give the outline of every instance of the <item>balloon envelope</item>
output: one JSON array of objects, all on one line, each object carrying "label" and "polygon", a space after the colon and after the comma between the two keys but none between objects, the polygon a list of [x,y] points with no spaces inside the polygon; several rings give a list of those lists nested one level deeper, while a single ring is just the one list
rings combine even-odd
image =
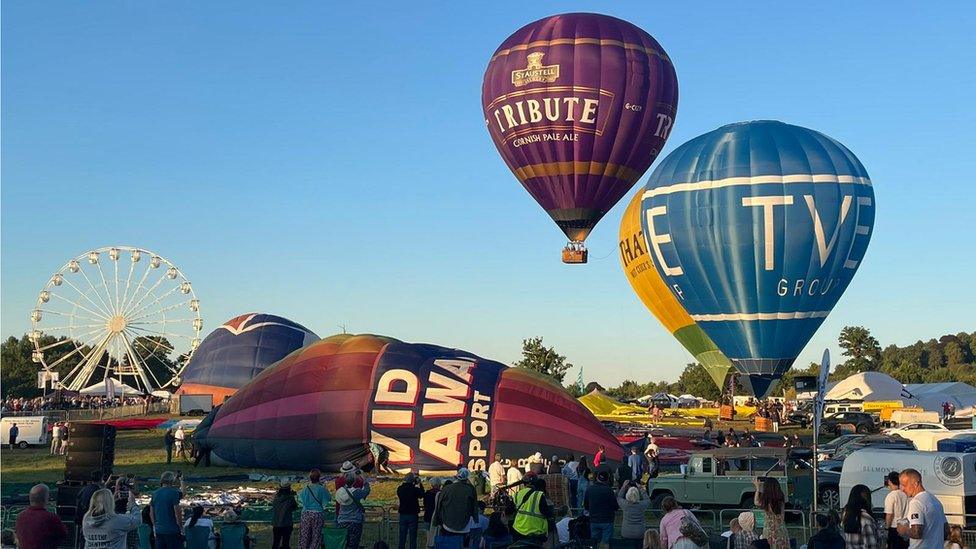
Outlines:
[{"label": "balloon envelope", "polygon": [[622,198],[653,162],[666,141],[676,113],[678,93],[676,76],[671,61],[656,40],[639,28],[623,20],[599,14],[574,13],[548,17],[522,27],[502,43],[490,59],[484,78],[482,100],[488,131],[505,162],[532,197],[543,207],[570,240],[582,241],[611,207]]},{"label": "balloon envelope", "polygon": [[620,461],[624,450],[587,409],[555,382],[528,370],[508,367],[463,351],[431,345],[406,343],[383,336],[341,334],[315,342],[269,368],[230,399],[205,424],[195,439],[210,447],[216,457],[239,466],[337,471],[344,461],[367,464],[371,442],[389,449],[391,467],[432,472],[455,471],[458,465],[484,470],[496,451],[508,459],[526,458],[537,451],[546,456],[571,452],[593,455],[600,445],[606,446],[608,459]]},{"label": "balloon envelope", "polygon": [[669,155],[650,176],[642,202],[642,228],[656,268],[687,311],[732,362],[754,394],[764,397],[775,380],[793,365],[794,360],[844,292],[864,257],[871,235],[875,214],[874,194],[868,174],[853,153],[833,139],[812,130],[775,121],[754,121],[725,126],[685,143]]},{"label": "balloon envelope", "polygon": [[262,313],[249,313],[231,319],[210,333],[200,344],[183,373],[183,382],[178,393],[183,394],[214,394],[214,403],[221,403],[228,396],[247,383],[267,367],[307,344],[320,339],[315,334],[303,326],[287,319],[274,315]]},{"label": "balloon envelope", "polygon": [[640,300],[665,327],[699,362],[719,389],[723,389],[726,376],[732,364],[688,314],[654,267],[651,257],[648,253],[640,221],[640,207],[644,189],[640,187],[631,200],[622,217],[619,236],[619,248],[621,262],[625,276]]}]

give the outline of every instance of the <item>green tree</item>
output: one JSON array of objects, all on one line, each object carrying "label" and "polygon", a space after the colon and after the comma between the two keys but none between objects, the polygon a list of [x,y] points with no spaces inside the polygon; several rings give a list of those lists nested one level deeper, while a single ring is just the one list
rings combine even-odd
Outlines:
[{"label": "green tree", "polygon": [[679,394],[689,394],[709,400],[718,400],[720,396],[720,391],[706,371],[699,363],[688,363],[677,381],[671,387],[672,391]]},{"label": "green tree", "polygon": [[946,343],[943,350],[946,360],[948,366],[962,365],[970,362],[970,358],[967,353],[968,349],[958,340],[953,340]]},{"label": "green tree", "polygon": [[839,338],[839,346],[843,349],[842,355],[846,357],[844,372],[855,373],[877,370],[880,366],[881,356],[881,348],[877,340],[871,335],[869,330],[861,326],[847,326],[842,329]]},{"label": "green tree", "polygon": [[[37,388],[37,374],[42,367],[31,359],[35,349],[33,344],[26,334],[19,339],[11,336],[0,345],[0,383],[4,396],[31,398],[41,395],[43,391]],[[59,372],[62,378],[81,361],[81,357],[91,349],[84,347],[78,350],[74,341],[64,338],[42,335],[37,344],[42,348],[46,364],[53,365],[55,370]]]},{"label": "green tree", "polygon": [[566,361],[566,357],[557,353],[554,348],[544,346],[542,336],[528,339],[524,339],[522,350],[523,358],[513,364],[516,367],[529,369],[549,376],[562,383],[567,371],[574,366]]}]

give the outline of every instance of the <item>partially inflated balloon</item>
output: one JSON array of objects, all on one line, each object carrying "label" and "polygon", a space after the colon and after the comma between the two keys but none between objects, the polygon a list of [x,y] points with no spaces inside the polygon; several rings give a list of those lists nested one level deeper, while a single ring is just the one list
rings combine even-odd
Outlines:
[{"label": "partially inflated balloon", "polygon": [[524,187],[572,241],[582,242],[600,219],[622,198],[653,162],[668,137],[676,112],[678,95],[677,80],[669,57],[653,37],[631,23],[603,15],[576,13],[547,17],[521,28],[502,43],[491,58],[484,77],[482,100],[488,130],[503,159]]},{"label": "partially inflated balloon", "polygon": [[199,428],[193,438],[210,448],[218,459],[241,466],[307,470],[315,467],[335,472],[345,460],[362,464],[369,456],[368,444],[374,443],[388,449],[393,468],[438,472],[453,471],[460,465],[483,470],[497,451],[511,461],[541,452],[546,456],[571,452],[593,455],[600,445],[606,446],[607,459],[620,461],[624,450],[593,415],[558,384],[528,370],[509,367],[460,350],[422,344],[410,344],[383,336],[342,334],[318,341],[283,359],[240,390]]},{"label": "partially inflated balloon", "polygon": [[756,121],[725,126],[687,142],[667,156],[650,177],[642,201],[642,227],[656,268],[691,316],[744,375],[742,379],[757,396],[766,396],[773,382],[788,369],[846,289],[863,258],[870,240],[875,214],[874,194],[868,174],[858,159],[844,146],[819,132],[774,121]]},{"label": "partially inflated balloon", "polygon": [[251,313],[238,316],[226,322],[208,335],[194,353],[183,374],[183,380],[179,394],[212,394],[218,404],[252,379],[267,367],[309,343],[318,340],[318,336],[303,326],[287,319],[275,315],[260,313]]},{"label": "partially inflated balloon", "polygon": [[640,222],[640,206],[644,188],[639,188],[624,213],[621,222],[619,238],[620,257],[624,272],[635,293],[650,311],[695,358],[703,367],[718,387],[722,390],[731,363],[689,315],[658,273],[647,250]]}]

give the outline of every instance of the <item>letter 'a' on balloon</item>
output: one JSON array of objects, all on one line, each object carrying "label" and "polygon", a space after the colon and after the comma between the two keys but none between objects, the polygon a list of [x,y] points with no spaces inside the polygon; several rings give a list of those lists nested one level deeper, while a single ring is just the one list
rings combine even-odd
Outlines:
[{"label": "letter 'a' on balloon", "polygon": [[644,188],[640,187],[631,200],[622,217],[619,236],[619,249],[622,268],[629,283],[641,301],[658,320],[695,358],[720,390],[725,389],[725,379],[731,367],[731,363],[686,311],[655,268],[651,257],[648,253],[640,221],[640,209]]},{"label": "letter 'a' on balloon", "polygon": [[773,383],[786,372],[845,291],[864,258],[873,230],[875,215],[874,192],[868,173],[852,152],[836,140],[813,130],[776,121],[751,121],[724,126],[685,143],[668,155],[651,174],[641,201],[641,222],[648,250],[659,274],[693,319],[731,361],[746,388],[759,397],[767,395]]},{"label": "letter 'a' on balloon", "polygon": [[585,239],[602,217],[633,187],[662,150],[675,120],[679,90],[673,64],[661,45],[645,31],[628,22],[605,15],[582,13],[554,15],[529,24],[509,36],[492,55],[484,76],[482,102],[487,129],[502,158],[518,180],[570,240],[563,253],[564,263],[586,263]]}]

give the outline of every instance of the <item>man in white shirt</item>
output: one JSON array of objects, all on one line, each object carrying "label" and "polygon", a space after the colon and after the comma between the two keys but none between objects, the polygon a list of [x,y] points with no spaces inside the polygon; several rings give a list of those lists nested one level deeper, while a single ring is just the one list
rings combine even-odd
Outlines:
[{"label": "man in white shirt", "polygon": [[182,425],[180,425],[174,435],[175,439],[175,450],[177,454],[181,451],[185,438],[185,432],[183,429]]},{"label": "man in white shirt", "polygon": [[897,521],[903,518],[906,512],[909,499],[907,495],[900,489],[899,482],[899,473],[895,471],[891,471],[885,479],[885,485],[889,491],[885,498],[884,503],[885,523],[887,530],[888,549],[908,549],[908,542],[898,534],[896,526]]},{"label": "man in white shirt", "polygon": [[496,453],[493,460],[488,469],[489,479],[491,486],[491,494],[494,495],[498,490],[506,484],[506,470],[502,462],[502,456],[500,453]]},{"label": "man in white shirt", "polygon": [[578,476],[577,470],[578,464],[573,455],[569,454],[566,459],[566,462],[561,471],[563,475],[567,479],[569,487],[569,492],[570,508],[577,508],[579,503],[577,500]]},{"label": "man in white shirt", "polygon": [[61,428],[60,423],[55,423],[52,428],[51,435],[51,441],[50,454],[53,455],[58,454],[61,443]]},{"label": "man in white shirt", "polygon": [[659,453],[659,448],[655,441],[654,437],[648,433],[646,435],[647,441],[646,446],[644,451],[644,455],[650,458],[651,456]]},{"label": "man in white shirt", "polygon": [[908,537],[910,549],[943,549],[948,527],[943,507],[936,497],[925,491],[920,474],[917,470],[909,468],[902,471],[899,477],[899,484],[902,491],[912,499],[908,503],[905,517],[907,524],[903,520],[898,526],[898,533],[903,537]]}]

